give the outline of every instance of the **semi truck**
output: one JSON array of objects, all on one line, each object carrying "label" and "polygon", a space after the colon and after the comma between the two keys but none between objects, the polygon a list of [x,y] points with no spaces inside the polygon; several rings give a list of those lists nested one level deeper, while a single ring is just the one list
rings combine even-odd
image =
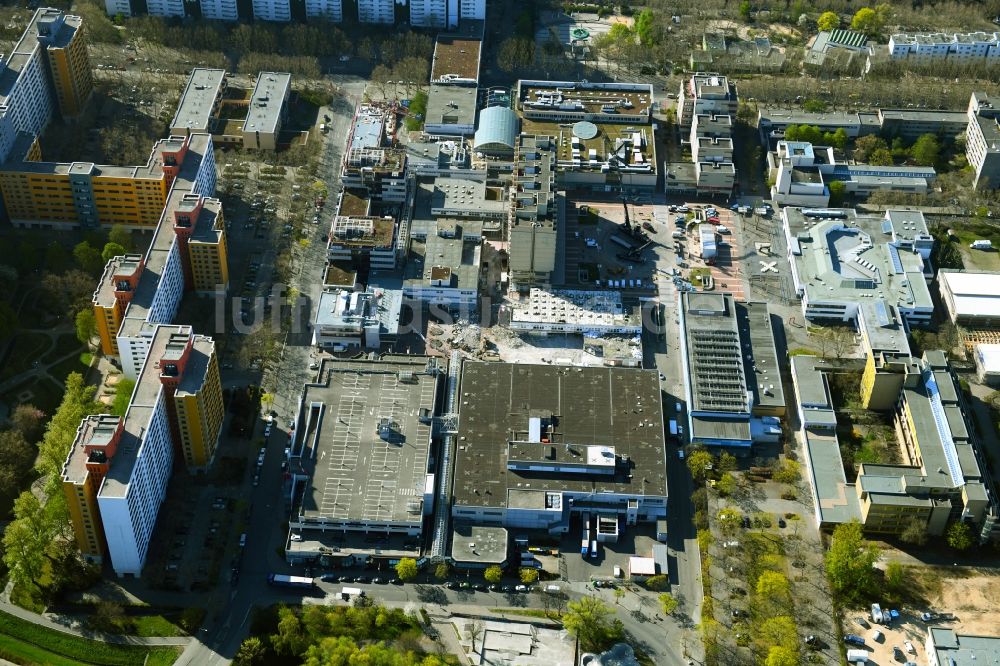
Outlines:
[{"label": "semi truck", "polygon": [[292,576],[272,573],[268,575],[267,580],[270,585],[278,587],[282,587],[304,589],[311,589],[315,587],[315,582],[313,578],[298,576]]}]

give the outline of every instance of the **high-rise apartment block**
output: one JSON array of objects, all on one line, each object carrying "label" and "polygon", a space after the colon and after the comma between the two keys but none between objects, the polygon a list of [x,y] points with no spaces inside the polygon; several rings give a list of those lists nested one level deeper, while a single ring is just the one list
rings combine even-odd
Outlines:
[{"label": "high-rise apartment block", "polygon": [[0,163],[5,162],[21,132],[33,137],[39,135],[48,123],[57,108],[66,118],[77,115],[88,99],[92,89],[91,70],[87,54],[81,19],[50,8],[41,8],[36,11],[27,28],[11,51],[2,61],[0,69]]},{"label": "high-rise apartment block", "polygon": [[117,575],[141,575],[157,516],[165,495],[175,456],[183,456],[188,469],[202,469],[212,463],[223,420],[222,391],[214,342],[184,326],[158,326],[153,330],[150,350],[142,368],[124,418],[107,415],[89,416],[81,423],[62,470],[63,486],[76,539],[84,556],[99,563],[107,554]]},{"label": "high-rise apartment block", "polygon": [[[457,27],[461,19],[485,20],[486,0],[360,0],[345,7],[343,0],[304,0],[304,10],[306,18],[320,18],[340,24],[345,18],[345,8],[348,12],[347,19],[372,24],[393,24],[407,21],[417,27]],[[200,8],[200,18],[231,21],[246,19],[274,22],[290,22],[293,18],[292,2],[288,0],[252,0],[250,7],[251,15],[241,15],[237,0],[200,0],[196,3],[186,3],[181,0],[148,0],[144,9],[134,0],[105,0],[105,9],[109,16],[121,15],[128,16],[144,13],[154,16],[182,18],[186,16],[197,16]]]}]

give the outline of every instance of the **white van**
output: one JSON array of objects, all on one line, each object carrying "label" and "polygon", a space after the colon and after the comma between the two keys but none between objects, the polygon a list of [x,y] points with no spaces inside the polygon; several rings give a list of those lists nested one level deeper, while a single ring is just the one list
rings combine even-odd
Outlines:
[{"label": "white van", "polygon": [[544,589],[545,592],[554,594],[560,592],[560,587],[557,585],[553,585],[551,584],[546,586]]}]

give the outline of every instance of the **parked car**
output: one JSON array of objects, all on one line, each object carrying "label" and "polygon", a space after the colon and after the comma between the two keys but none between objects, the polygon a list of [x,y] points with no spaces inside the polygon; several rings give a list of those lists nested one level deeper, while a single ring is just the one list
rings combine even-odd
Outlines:
[{"label": "parked car", "polygon": [[860,626],[864,628],[870,628],[870,623],[863,617],[859,616],[854,618],[854,622]]},{"label": "parked car", "polygon": [[915,654],[916,652],[912,643],[908,640],[904,642],[904,647],[907,653],[911,654]]},{"label": "parked car", "polygon": [[843,639],[846,643],[854,645],[862,646],[866,645],[864,639],[860,636],[853,634],[846,634]]}]

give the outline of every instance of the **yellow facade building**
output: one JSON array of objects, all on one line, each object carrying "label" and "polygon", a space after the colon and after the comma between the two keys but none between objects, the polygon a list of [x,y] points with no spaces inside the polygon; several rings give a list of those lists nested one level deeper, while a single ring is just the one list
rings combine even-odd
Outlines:
[{"label": "yellow facade building", "polygon": [[81,423],[62,471],[63,488],[76,540],[84,557],[93,562],[101,562],[106,553],[107,547],[97,498],[103,480],[107,474],[121,438],[123,430],[123,420],[117,416],[103,415],[94,415],[86,418]]},{"label": "yellow facade building", "polygon": [[180,447],[188,469],[202,469],[208,466],[214,458],[224,416],[221,380],[214,342],[209,338],[196,336],[191,362],[175,394],[176,413],[180,437]]},{"label": "yellow facade building", "polygon": [[42,19],[38,21],[39,38],[46,48],[46,58],[53,85],[53,89],[61,114],[65,118],[77,117],[83,110],[93,91],[93,82],[92,69],[88,54],[84,26],[81,17],[60,15],[58,19]]}]

